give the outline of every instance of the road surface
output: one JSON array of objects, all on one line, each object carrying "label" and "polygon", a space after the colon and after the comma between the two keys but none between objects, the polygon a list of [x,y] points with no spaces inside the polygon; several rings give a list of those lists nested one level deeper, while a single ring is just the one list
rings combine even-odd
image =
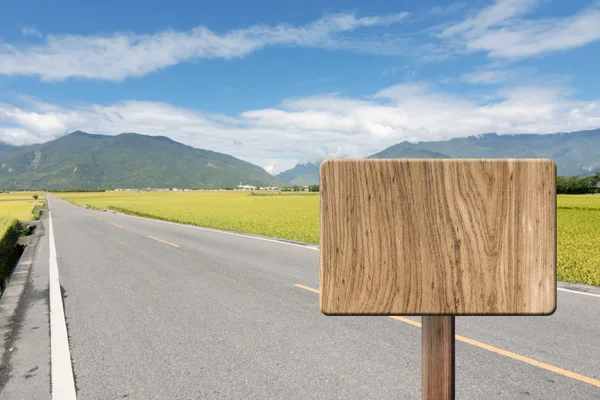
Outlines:
[{"label": "road surface", "polygon": [[[318,303],[318,249],[304,246],[80,208],[49,195],[51,218],[44,221],[45,232],[32,266],[32,281],[17,337],[12,346],[18,349],[10,358],[11,375],[4,380],[0,398],[15,399],[27,391],[38,391],[34,398],[48,398],[50,373],[48,331],[47,286],[50,250],[54,242],[69,339],[68,348],[51,349],[57,357],[69,349],[78,399],[420,399],[420,318],[358,317],[327,317],[320,313]],[[456,399],[600,399],[600,297],[559,290],[557,312],[551,317],[457,317],[456,325]],[[28,379],[22,375],[37,366]]]}]

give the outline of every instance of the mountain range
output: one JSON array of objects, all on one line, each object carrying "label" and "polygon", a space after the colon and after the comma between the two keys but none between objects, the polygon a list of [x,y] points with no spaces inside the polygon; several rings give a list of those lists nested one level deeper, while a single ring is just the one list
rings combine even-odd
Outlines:
[{"label": "mountain range", "polygon": [[[581,176],[592,175],[600,170],[600,129],[592,130],[550,134],[514,134],[500,135],[493,133],[441,141],[435,141],[411,143],[406,141],[389,147],[367,158],[552,158],[557,165],[557,172],[559,176]],[[319,183],[319,163],[301,163],[291,169],[281,173],[277,176],[293,183],[308,185]]]},{"label": "mountain range", "polygon": [[241,183],[257,186],[285,184],[280,178],[271,175],[262,168],[229,155],[191,147],[162,136],[149,136],[132,133],[124,133],[116,136],[98,135],[77,131],[46,143],[17,147],[0,144],[0,189],[10,189],[14,190],[43,188],[56,190],[77,189],[132,188],[160,188],[173,187],[184,188],[235,187]]},{"label": "mountain range", "polygon": [[306,186],[320,183],[319,182],[319,169],[320,163],[305,162],[299,163],[293,168],[278,174],[277,176],[287,182],[293,185]]},{"label": "mountain range", "polygon": [[[191,147],[174,141],[164,136],[150,136],[133,133],[123,133],[117,136],[92,134],[77,131],[46,143],[23,146],[14,146],[0,142],[0,189],[16,190],[37,189],[65,190],[73,189],[146,188],[164,188],[169,187],[192,188],[234,187],[241,183],[256,186],[307,185],[319,183],[319,162],[313,163],[301,162],[293,168],[274,176],[257,166],[226,154]],[[499,135],[492,133],[448,140],[411,143],[406,141],[387,148],[368,158],[551,158],[556,162],[559,176],[584,176],[600,172],[600,129],[567,133]]]}]

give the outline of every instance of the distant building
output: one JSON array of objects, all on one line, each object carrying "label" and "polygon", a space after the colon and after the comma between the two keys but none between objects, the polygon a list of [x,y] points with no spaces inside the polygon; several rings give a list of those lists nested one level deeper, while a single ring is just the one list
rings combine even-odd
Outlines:
[{"label": "distant building", "polygon": [[242,185],[240,181],[240,185],[237,186],[237,190],[255,190],[257,189],[256,186],[248,185]]}]

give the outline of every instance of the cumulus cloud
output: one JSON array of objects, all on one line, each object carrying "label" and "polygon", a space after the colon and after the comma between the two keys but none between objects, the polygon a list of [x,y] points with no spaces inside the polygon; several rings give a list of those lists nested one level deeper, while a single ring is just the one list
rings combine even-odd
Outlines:
[{"label": "cumulus cloud", "polygon": [[72,77],[79,77],[118,81],[130,76],[142,76],[179,63],[198,59],[231,58],[242,57],[267,46],[289,46],[346,49],[370,53],[389,51],[378,38],[355,40],[343,35],[358,29],[395,24],[404,20],[409,14],[403,13],[380,16],[361,17],[348,13],[340,13],[326,16],[314,22],[301,26],[281,24],[275,26],[257,25],[224,33],[217,33],[202,25],[188,31],[164,31],[153,34],[117,33],[110,35],[48,35],[42,44],[30,44],[22,47],[0,41],[0,74],[38,76],[47,81],[63,80]]},{"label": "cumulus cloud", "polygon": [[0,104],[0,140],[15,144],[42,142],[78,129],[89,132],[113,135],[123,132],[135,132],[152,135],[163,135],[192,146],[231,154],[266,168],[275,173],[291,166],[299,160],[314,162],[327,157],[364,157],[404,140],[413,141],[441,140],[489,132],[506,133],[547,133],[600,128],[600,100],[572,100],[570,89],[559,86],[522,86],[496,91],[483,99],[445,92],[426,82],[411,82],[388,87],[364,98],[353,98],[336,95],[321,95],[287,100],[275,107],[251,110],[232,116],[205,113],[160,102],[125,101],[107,105],[94,104],[78,107],[62,107],[29,99],[21,105]]},{"label": "cumulus cloud", "polygon": [[463,51],[472,52],[484,52],[493,58],[519,59],[547,54],[551,52],[562,51],[583,46],[600,39],[600,3],[597,2],[573,15],[562,17],[534,19],[523,18],[539,4],[539,0],[498,0],[493,4],[484,8],[477,13],[456,24],[446,27],[438,36],[443,39],[458,41],[461,45]]}]

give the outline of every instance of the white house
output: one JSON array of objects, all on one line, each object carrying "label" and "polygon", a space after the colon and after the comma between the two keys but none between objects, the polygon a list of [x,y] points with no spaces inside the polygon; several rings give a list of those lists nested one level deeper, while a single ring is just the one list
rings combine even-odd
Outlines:
[{"label": "white house", "polygon": [[240,190],[256,190],[256,188],[255,186],[247,185],[242,185],[240,181],[240,185],[237,186],[237,189]]}]

